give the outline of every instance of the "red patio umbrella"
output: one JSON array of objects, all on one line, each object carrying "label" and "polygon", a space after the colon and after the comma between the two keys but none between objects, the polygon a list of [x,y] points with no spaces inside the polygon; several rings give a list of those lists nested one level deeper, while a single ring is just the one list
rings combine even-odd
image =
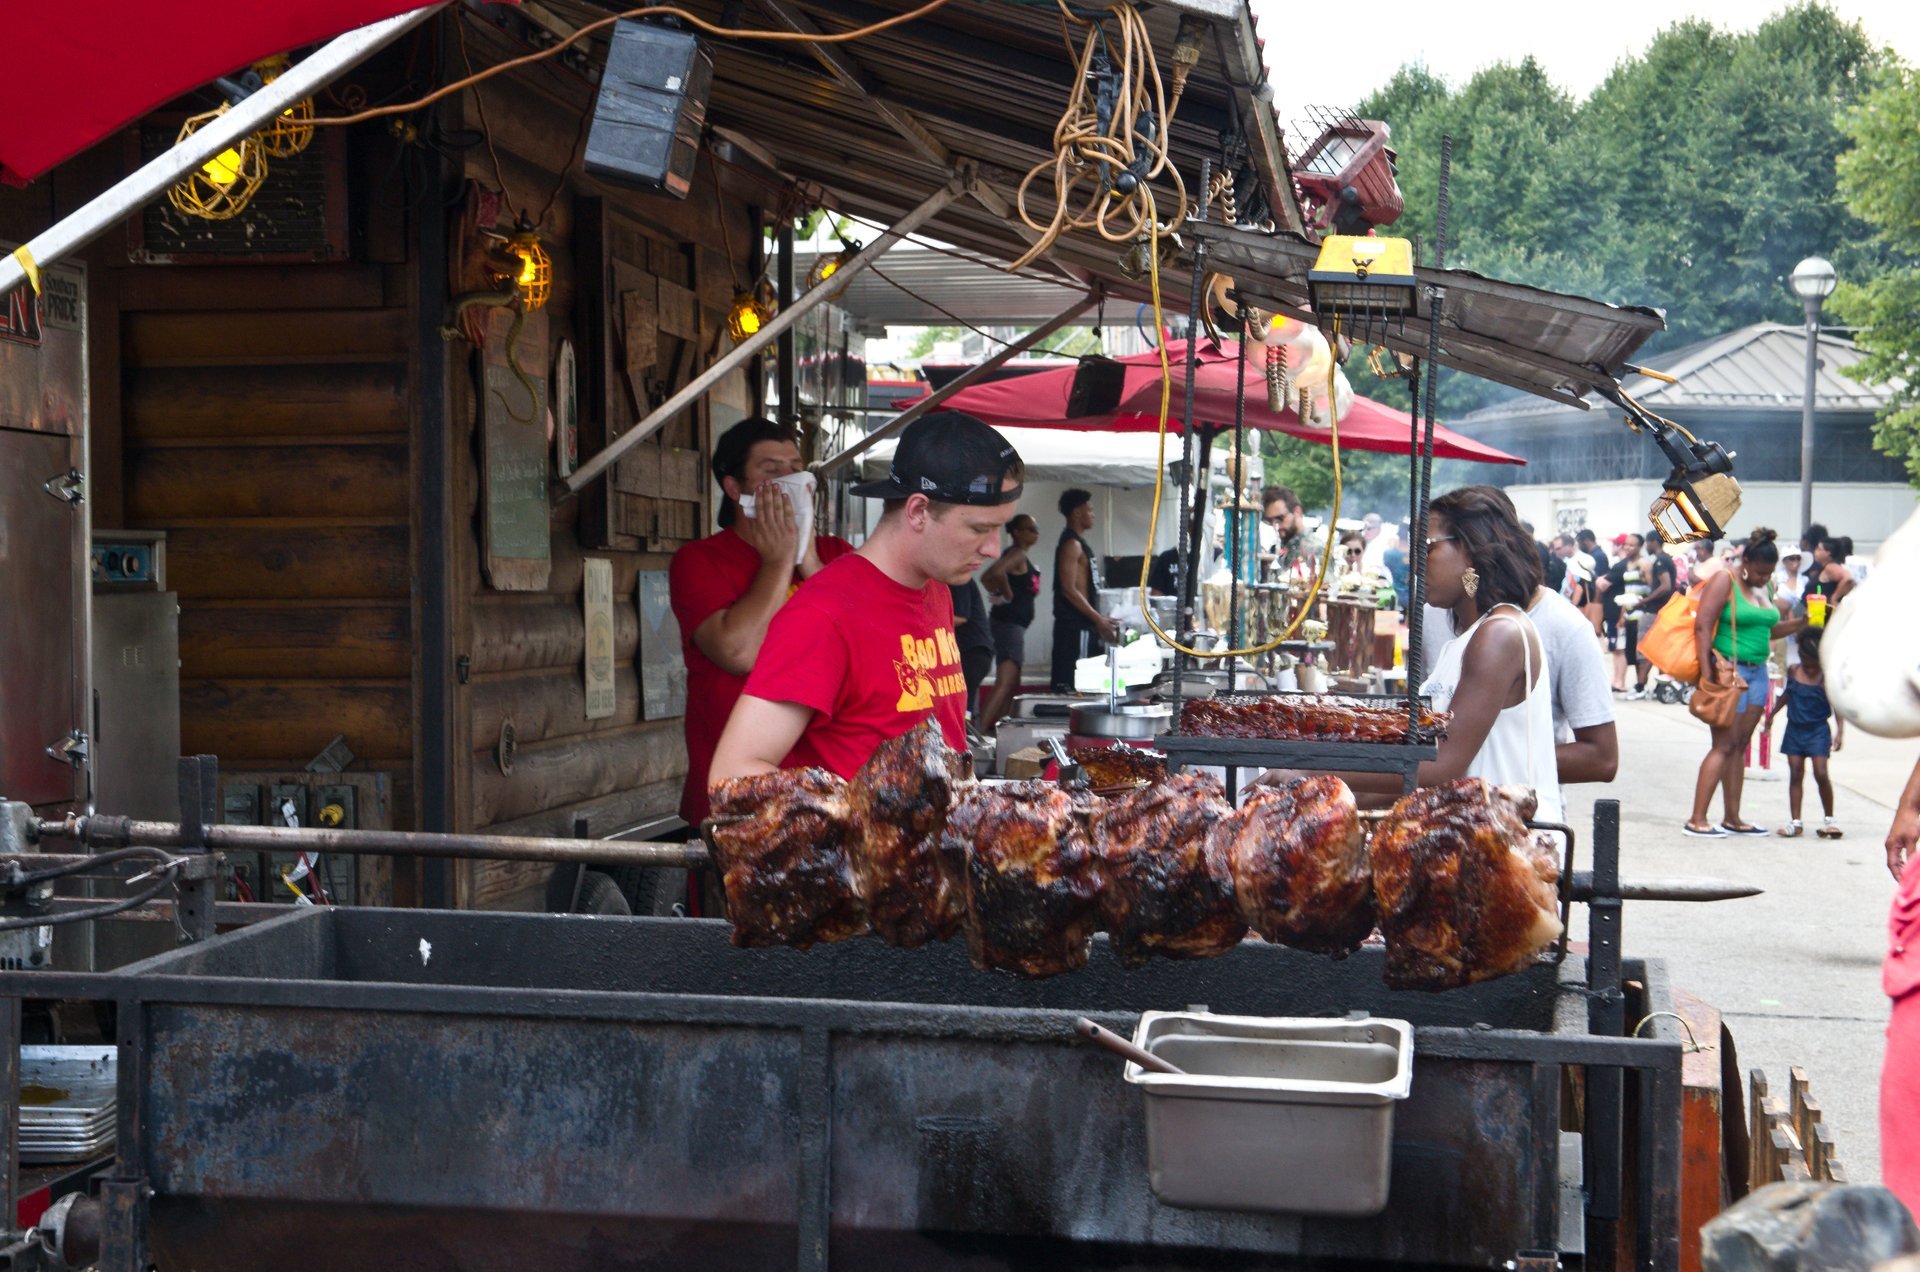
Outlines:
[{"label": "red patio umbrella", "polygon": [[65,0],[8,6],[8,44],[16,53],[0,83],[0,177],[17,186],[33,179],[176,96],[247,67],[254,61],[324,40],[423,5],[431,0],[305,0],[292,4],[262,3],[258,0],[201,0],[191,5],[127,3],[123,0]]},{"label": "red patio umbrella", "polygon": [[[1116,360],[1125,368],[1119,402],[1113,412],[1069,417],[1069,401],[1078,367],[1069,366],[972,386],[946,399],[943,407],[972,414],[993,425],[1123,432],[1155,431],[1159,425],[1160,355],[1152,351]],[[1352,407],[1339,418],[1340,442],[1345,449],[1407,454],[1413,449],[1413,422],[1410,414],[1355,394]],[[1237,350],[1205,342],[1197,350],[1195,374],[1195,419],[1215,428],[1232,427],[1238,363]],[[1250,355],[1246,367],[1245,421],[1248,427],[1273,431],[1320,444],[1330,444],[1329,430],[1303,424],[1292,407],[1277,414],[1268,409],[1262,359]],[[1435,457],[1521,465],[1527,461],[1437,425],[1434,430]],[[1170,341],[1166,348],[1174,379],[1168,429],[1179,431],[1184,402],[1186,342]]]}]

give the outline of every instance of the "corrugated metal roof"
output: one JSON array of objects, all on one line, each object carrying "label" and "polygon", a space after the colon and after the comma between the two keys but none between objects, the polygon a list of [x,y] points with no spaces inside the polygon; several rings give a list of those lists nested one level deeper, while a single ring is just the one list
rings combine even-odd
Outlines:
[{"label": "corrugated metal roof", "polygon": [[[1441,363],[1577,407],[1589,388],[1616,380],[1637,349],[1666,325],[1657,310],[1622,306],[1483,277],[1470,271],[1417,268],[1416,314],[1380,341],[1395,351],[1426,357],[1430,309],[1428,286],[1446,289],[1441,324]],[[1287,231],[1267,236],[1250,230],[1208,225],[1189,227],[1182,233],[1209,244],[1209,268],[1232,276],[1249,304],[1310,319],[1307,273],[1319,255],[1319,244]]]},{"label": "corrugated metal roof", "polygon": [[[1797,326],[1762,322],[1643,360],[1646,366],[1677,378],[1675,385],[1635,374],[1622,380],[1623,389],[1655,411],[1775,408],[1799,408],[1805,394],[1805,330]],[[1815,377],[1816,412],[1877,412],[1888,403],[1890,389],[1857,382],[1842,373],[1866,354],[1844,335],[1824,331],[1819,339],[1819,361]],[[1525,398],[1499,403],[1460,417],[1462,425],[1559,413],[1556,409]]]},{"label": "corrugated metal roof", "polygon": [[[1058,315],[1084,292],[1031,273],[1012,274],[1000,267],[906,244],[895,247],[868,270],[852,279],[835,303],[855,316],[864,330],[873,333],[886,325],[939,326],[958,320],[982,326],[1035,326]],[[805,278],[814,266],[815,253],[796,253],[795,276]],[[1091,311],[1079,325],[1092,325],[1098,320]],[[1126,304],[1130,316],[1134,306]]]},{"label": "corrugated metal roof", "polygon": [[[1060,11],[1052,5],[956,0],[921,18],[817,55],[801,44],[710,40],[715,69],[706,120],[721,136],[741,138],[789,177],[824,192],[831,205],[888,224],[952,181],[956,166],[973,170],[992,204],[1012,205],[1027,171],[1053,156],[1052,136],[1077,72],[1062,38]],[[1202,157],[1219,158],[1224,133],[1245,136],[1250,163],[1280,223],[1298,225],[1299,215],[1247,0],[1167,0],[1142,9],[1164,75],[1182,15],[1201,17],[1210,29],[1169,131],[1170,151],[1181,176],[1195,181]],[[783,28],[782,11],[821,32],[847,31],[917,7],[902,0],[762,0],[742,6],[725,0],[685,0],[685,8],[720,25]],[[922,235],[1006,261],[1023,254],[1030,239],[1017,221],[966,196],[940,212]],[[1062,237],[1046,266],[1084,287],[1095,280],[1125,289],[1116,261],[1124,247],[1087,232]],[[577,24],[624,8],[621,4],[547,0],[543,8]],[[1164,216],[1177,203],[1169,181],[1153,182]],[[857,89],[825,65],[829,57],[858,81]],[[897,124],[904,112],[912,117],[905,136]],[[604,59],[604,43],[596,42],[593,57]]]}]

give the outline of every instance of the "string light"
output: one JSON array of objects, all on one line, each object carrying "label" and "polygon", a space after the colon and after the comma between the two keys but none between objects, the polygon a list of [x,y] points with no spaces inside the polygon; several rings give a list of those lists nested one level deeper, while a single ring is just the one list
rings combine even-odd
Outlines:
[{"label": "string light", "polygon": [[513,280],[519,291],[523,308],[529,312],[543,307],[550,297],[552,281],[552,261],[541,243],[536,229],[528,217],[523,213],[514,232],[507,241],[508,252],[519,261],[519,268]]},{"label": "string light", "polygon": [[[276,159],[290,159],[305,151],[311,143],[314,133],[315,106],[312,97],[306,97],[288,106],[256,135],[265,154]],[[274,57],[258,63],[253,68],[263,86],[273,83],[289,66],[285,57]]]},{"label": "string light", "polygon": [[[229,220],[244,211],[264,183],[267,170],[264,152],[256,136],[250,136],[217,153],[168,189],[169,202],[181,213],[209,220]],[[223,116],[229,108],[224,104],[216,109],[191,116],[184,122],[176,139],[176,146],[186,143],[198,130]]]}]

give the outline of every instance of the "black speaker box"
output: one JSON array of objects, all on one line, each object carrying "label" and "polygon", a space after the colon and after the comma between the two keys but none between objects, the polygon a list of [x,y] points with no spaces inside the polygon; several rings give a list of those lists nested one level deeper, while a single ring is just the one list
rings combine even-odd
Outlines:
[{"label": "black speaker box", "polygon": [[712,78],[712,59],[692,33],[626,18],[615,25],[582,162],[586,171],[600,179],[684,198],[691,188]]}]

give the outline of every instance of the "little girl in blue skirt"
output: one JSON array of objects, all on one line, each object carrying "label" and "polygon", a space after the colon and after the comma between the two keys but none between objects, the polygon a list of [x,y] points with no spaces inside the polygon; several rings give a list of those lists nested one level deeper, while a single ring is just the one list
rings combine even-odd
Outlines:
[{"label": "little girl in blue skirt", "polygon": [[[1834,795],[1828,767],[1829,753],[1841,749],[1845,725],[1834,713],[1826,693],[1819,655],[1823,629],[1808,627],[1797,634],[1799,663],[1790,670],[1782,696],[1776,699],[1767,718],[1768,729],[1784,706],[1789,718],[1779,751],[1788,757],[1790,772],[1789,795],[1791,821],[1777,832],[1781,837],[1798,837],[1804,832],[1801,817],[1806,763],[1811,761],[1825,819],[1816,833],[1822,838],[1837,839],[1843,835],[1834,818]],[[1835,731],[1830,732],[1829,718],[1835,721]]]}]

